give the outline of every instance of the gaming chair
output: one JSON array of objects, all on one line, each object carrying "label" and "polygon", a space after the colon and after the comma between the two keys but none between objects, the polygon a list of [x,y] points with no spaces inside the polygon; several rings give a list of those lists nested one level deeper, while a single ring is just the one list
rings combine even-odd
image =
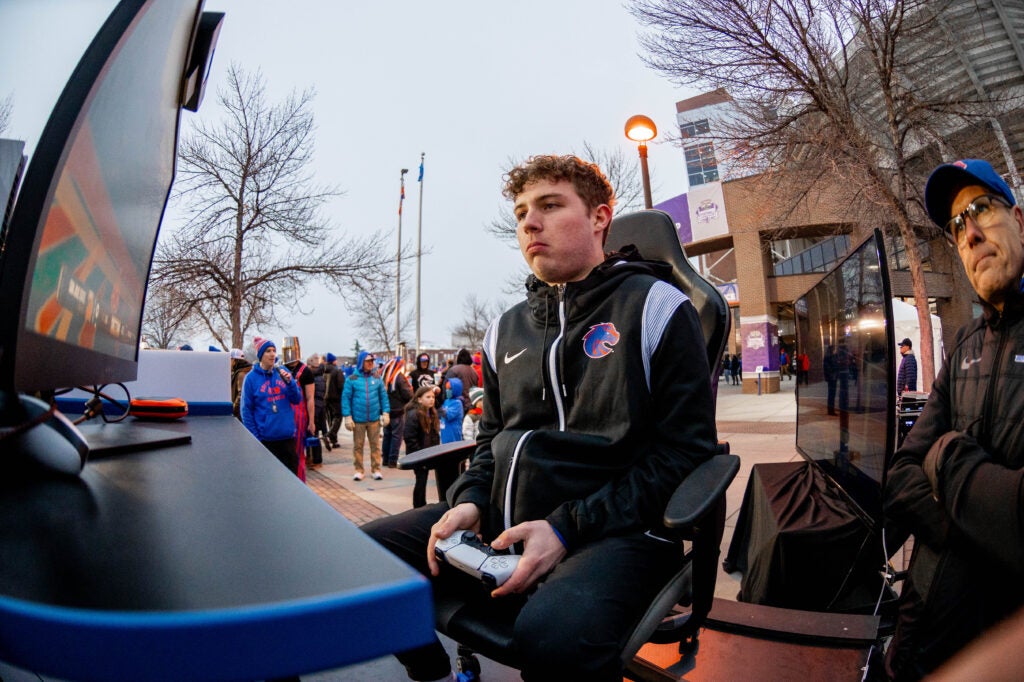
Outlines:
[{"label": "gaming chair", "polygon": [[[684,552],[684,540],[691,542],[683,569],[666,584],[623,645],[621,656],[628,677],[638,680],[677,679],[662,673],[649,663],[634,656],[647,641],[662,643],[679,642],[681,651],[695,640],[698,631],[711,608],[717,575],[719,549],[725,522],[725,492],[739,469],[739,458],[728,453],[728,443],[721,443],[718,454],[696,468],[678,487],[665,510],[663,522],[679,539],[680,552]],[[671,218],[664,212],[649,210],[614,218],[605,251],[612,251],[633,243],[644,258],[668,262],[672,267],[674,284],[690,298],[698,313],[705,338],[713,390],[717,394],[718,363],[724,351],[731,320],[727,303],[720,292],[691,267],[680,244]],[[512,643],[512,621],[503,621],[469,601],[448,597],[435,601],[436,628],[460,644],[459,667],[477,667],[468,649],[505,665],[520,668]],[[469,440],[424,449],[399,460],[399,468],[434,468],[441,497],[457,475],[459,464],[471,455],[476,444]]]}]

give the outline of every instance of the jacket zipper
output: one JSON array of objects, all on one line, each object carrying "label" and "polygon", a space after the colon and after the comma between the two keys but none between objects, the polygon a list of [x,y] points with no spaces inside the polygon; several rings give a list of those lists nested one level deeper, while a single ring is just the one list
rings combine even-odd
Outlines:
[{"label": "jacket zipper", "polygon": [[[984,429],[982,434],[975,434],[985,438],[987,443],[992,433],[992,424],[993,412],[992,405],[1001,366],[1001,362],[1007,340],[1009,335],[1000,329],[1000,334],[999,341],[996,348],[996,353],[991,371],[990,379],[984,400],[983,406],[982,422]],[[984,351],[984,336],[983,338],[982,354]]]},{"label": "jacket zipper", "polygon": [[565,284],[557,284],[558,300],[559,334],[553,342],[548,355],[548,363],[549,375],[558,417],[558,431],[566,431],[564,407],[561,390],[559,390],[562,380],[559,374],[557,360],[558,348],[564,338],[566,329],[565,292]]},{"label": "jacket zipper", "polygon": [[[512,512],[513,500],[512,496],[514,485],[514,478],[520,453],[527,439],[533,432],[533,430],[529,430],[522,435],[517,442],[509,466],[505,490],[504,519],[503,517],[505,531],[512,527]],[[510,553],[515,554],[514,546],[509,548]]]},{"label": "jacket zipper", "polygon": [[[566,326],[565,297],[565,284],[560,284],[556,287],[558,295],[559,334],[552,343],[548,355],[548,363],[549,375],[558,415],[558,431],[566,431],[564,408],[562,400],[562,395],[558,388],[562,383],[558,371],[557,360],[558,348],[565,334]],[[517,442],[509,466],[505,490],[504,519],[504,526],[506,530],[512,526],[513,496],[514,481],[520,453],[528,437],[532,434],[533,429],[524,433]],[[515,553],[512,547],[509,552]]]},{"label": "jacket zipper", "polygon": [[365,402],[365,409],[366,421],[368,422],[372,421],[370,418],[370,405],[369,394],[371,387],[371,376],[366,376],[364,382],[365,396],[364,394]]}]

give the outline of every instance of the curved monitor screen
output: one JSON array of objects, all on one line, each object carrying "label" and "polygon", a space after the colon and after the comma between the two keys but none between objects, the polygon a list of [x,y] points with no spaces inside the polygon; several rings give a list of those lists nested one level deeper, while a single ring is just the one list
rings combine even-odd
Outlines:
[{"label": "curved monitor screen", "polygon": [[895,400],[892,356],[893,338],[890,291],[882,235],[877,229],[870,238],[852,251],[845,260],[795,303],[798,364],[806,358],[809,371],[802,372],[797,390],[797,450],[825,473],[870,522],[880,520],[881,496],[887,453],[893,450]]},{"label": "curved monitor screen", "polygon": [[73,73],[40,138],[13,213],[4,253],[3,286],[19,309],[2,311],[4,321],[18,319],[18,336],[13,339],[4,332],[3,380],[19,390],[41,390],[83,383],[104,383],[135,378],[139,331],[150,264],[174,172],[183,75],[201,3],[197,0],[123,0],[108,18]]}]

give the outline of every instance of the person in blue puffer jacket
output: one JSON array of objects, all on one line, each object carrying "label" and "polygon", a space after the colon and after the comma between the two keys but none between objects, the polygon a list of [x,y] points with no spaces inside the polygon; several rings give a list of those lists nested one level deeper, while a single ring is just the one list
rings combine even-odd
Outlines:
[{"label": "person in blue puffer jacket", "polygon": [[441,444],[462,440],[463,404],[461,399],[463,387],[462,380],[452,377],[445,382],[445,393],[446,399],[443,404],[440,412],[441,422]]},{"label": "person in blue puffer jacket", "polygon": [[373,479],[378,480],[383,478],[381,471],[382,460],[381,453],[380,426],[382,422],[386,426],[390,421],[390,408],[386,390],[382,379],[374,374],[375,356],[363,350],[358,356],[356,366],[359,370],[353,373],[346,379],[341,398],[341,412],[346,429],[353,432],[354,480],[360,481],[364,478],[363,455],[364,441],[369,440],[370,445],[371,471]]},{"label": "person in blue puffer jacket", "polygon": [[276,346],[273,341],[255,337],[258,364],[246,375],[242,388],[240,412],[243,424],[276,458],[297,475],[298,471],[298,456],[294,445],[295,425],[292,406],[301,402],[301,395],[297,383],[286,368],[274,367],[276,360]]}]

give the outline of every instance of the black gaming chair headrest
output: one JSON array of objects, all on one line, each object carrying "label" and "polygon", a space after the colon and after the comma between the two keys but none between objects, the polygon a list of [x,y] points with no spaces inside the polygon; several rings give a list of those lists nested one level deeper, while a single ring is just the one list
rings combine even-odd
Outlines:
[{"label": "black gaming chair headrest", "polygon": [[656,210],[647,210],[616,217],[612,222],[605,248],[608,252],[619,250],[626,245],[633,244],[645,259],[663,261],[671,265],[675,285],[690,298],[698,313],[705,338],[707,354],[712,377],[717,378],[719,365],[726,346],[731,318],[727,301],[718,289],[699,274],[691,265],[679,240],[672,218],[666,213]]}]

